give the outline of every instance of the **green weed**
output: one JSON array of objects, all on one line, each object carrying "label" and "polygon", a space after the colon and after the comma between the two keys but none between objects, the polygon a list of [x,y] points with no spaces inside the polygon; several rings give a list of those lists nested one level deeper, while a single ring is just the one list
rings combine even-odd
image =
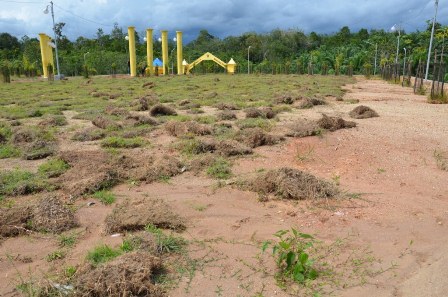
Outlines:
[{"label": "green weed", "polygon": [[120,249],[114,249],[109,246],[104,244],[96,247],[91,251],[88,252],[87,259],[90,262],[94,265],[97,265],[111,260],[119,256],[123,253]]},{"label": "green weed", "polygon": [[77,236],[78,235],[71,233],[73,234],[61,235],[60,235],[58,239],[60,248],[61,247],[72,247],[76,244]]},{"label": "green weed", "polygon": [[0,172],[0,195],[10,196],[14,196],[30,194],[43,191],[44,190],[53,190],[55,187],[50,184],[44,179],[40,176],[36,174],[26,171],[15,169],[17,170]]},{"label": "green weed", "polygon": [[207,175],[213,178],[220,179],[229,179],[232,175],[230,162],[223,158],[217,158],[211,166],[207,168],[206,173],[207,171]]},{"label": "green weed", "polygon": [[47,255],[46,258],[47,261],[50,262],[57,260],[59,260],[65,258],[66,254],[65,252],[61,250],[57,250]]},{"label": "green weed", "polygon": [[157,252],[161,254],[172,253],[183,251],[187,243],[185,239],[171,234],[168,235],[164,234],[162,230],[151,224],[150,224],[145,227],[146,231],[154,234],[156,238]]},{"label": "green weed", "polygon": [[0,145],[0,159],[4,159],[9,158],[18,157],[21,155],[21,151],[15,147],[11,145],[7,144],[3,145]]},{"label": "green weed", "polygon": [[108,205],[112,204],[116,201],[116,197],[113,193],[109,191],[101,190],[102,191],[95,192],[92,196],[102,202],[103,204]]}]

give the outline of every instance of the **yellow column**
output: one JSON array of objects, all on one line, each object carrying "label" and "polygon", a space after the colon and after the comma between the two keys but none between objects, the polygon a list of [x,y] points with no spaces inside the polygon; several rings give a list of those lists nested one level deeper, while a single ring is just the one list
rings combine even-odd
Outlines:
[{"label": "yellow column", "polygon": [[169,74],[168,73],[168,67],[169,63],[168,58],[168,31],[164,30],[161,31],[162,35],[162,51],[163,69],[163,75]]},{"label": "yellow column", "polygon": [[53,66],[53,75],[54,75],[56,70],[54,66],[53,49],[53,48],[50,44],[52,41],[51,37],[47,35],[47,51],[46,49],[47,57],[47,65],[46,65],[47,67],[49,63],[50,64]]},{"label": "yellow column", "polygon": [[176,31],[177,47],[177,69],[178,75],[182,75],[184,74],[183,70],[183,66],[182,64],[183,60],[183,56],[182,33],[181,31]]},{"label": "yellow column", "polygon": [[154,73],[153,68],[153,59],[154,61],[153,54],[153,29],[148,29],[146,30],[147,48],[147,65],[149,68],[149,72],[151,76]]},{"label": "yellow column", "polygon": [[233,75],[235,72],[236,63],[233,59],[232,57],[231,59],[227,64],[227,73]]},{"label": "yellow column", "polygon": [[48,64],[48,52],[47,54],[48,48],[48,40],[49,42],[47,35],[43,33],[40,33],[39,36],[40,44],[41,56],[42,60],[43,74],[44,78],[48,78],[47,66]]},{"label": "yellow column", "polygon": [[128,27],[129,46],[130,62],[130,73],[131,77],[136,77],[137,74],[136,69],[136,58],[135,39],[135,27],[130,26],[132,27]]}]

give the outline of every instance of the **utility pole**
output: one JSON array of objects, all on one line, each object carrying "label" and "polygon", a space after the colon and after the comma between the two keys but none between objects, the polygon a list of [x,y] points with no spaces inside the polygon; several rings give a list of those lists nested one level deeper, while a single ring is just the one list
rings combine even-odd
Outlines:
[{"label": "utility pole", "polygon": [[438,4],[438,0],[435,0],[435,15],[433,21],[431,34],[430,43],[428,50],[427,64],[426,67],[425,80],[429,79],[428,78],[430,62],[432,47],[433,40],[435,27],[436,17],[437,19]]}]

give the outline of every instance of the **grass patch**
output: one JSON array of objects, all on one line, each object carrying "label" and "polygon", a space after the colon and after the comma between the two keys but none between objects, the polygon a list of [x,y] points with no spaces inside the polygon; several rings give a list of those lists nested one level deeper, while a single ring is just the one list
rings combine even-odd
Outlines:
[{"label": "grass patch", "polygon": [[102,202],[103,204],[108,205],[112,204],[116,201],[116,197],[112,192],[103,190],[101,191],[95,192],[92,196],[96,199]]},{"label": "grass patch", "polygon": [[256,128],[260,128],[264,130],[269,131],[274,125],[272,121],[267,119],[259,118],[249,118],[245,119],[239,120],[235,124],[241,129]]},{"label": "grass patch", "polygon": [[51,185],[44,179],[39,175],[26,171],[17,169],[12,171],[0,172],[0,195],[11,196],[25,195],[43,191],[44,190],[53,190],[54,186]]},{"label": "grass patch", "polygon": [[38,167],[38,172],[49,178],[52,178],[57,177],[61,175],[67,171],[70,167],[66,162],[58,158],[57,158],[49,160],[45,163],[44,163]]},{"label": "grass patch", "polygon": [[226,179],[230,178],[232,174],[231,169],[231,165],[229,161],[223,158],[217,158],[213,164],[209,167],[207,169],[207,175],[213,178],[218,179]]},{"label": "grass patch", "polygon": [[11,145],[7,144],[3,145],[0,145],[0,159],[4,159],[9,158],[18,157],[21,155],[21,151],[15,147]]},{"label": "grass patch", "polygon": [[46,258],[47,261],[50,262],[57,260],[64,259],[66,255],[67,254],[63,251],[61,250],[57,250],[47,255]]},{"label": "grass patch", "polygon": [[141,147],[145,145],[145,140],[139,137],[131,138],[127,138],[112,136],[113,137],[108,137],[104,139],[101,143],[101,146],[107,148],[134,148]]},{"label": "grass patch", "polygon": [[96,266],[96,265],[107,262],[119,256],[123,253],[122,250],[118,249],[114,249],[109,246],[104,244],[96,247],[91,251],[88,252],[87,259],[90,263]]},{"label": "grass patch", "polygon": [[77,238],[76,234],[71,233],[73,234],[61,235],[60,235],[58,239],[59,245],[61,247],[73,247],[76,243]]},{"label": "grass patch", "polygon": [[159,228],[149,223],[145,228],[145,232],[146,231],[155,235],[156,241],[157,251],[159,254],[176,253],[180,252],[184,250],[187,244],[186,240],[180,237],[176,236],[172,234],[166,234]]}]

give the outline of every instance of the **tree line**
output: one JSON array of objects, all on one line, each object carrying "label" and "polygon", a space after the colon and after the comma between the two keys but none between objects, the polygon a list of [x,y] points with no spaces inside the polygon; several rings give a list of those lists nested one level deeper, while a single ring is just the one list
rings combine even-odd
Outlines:
[{"label": "tree line", "polygon": [[[398,34],[381,30],[372,30],[362,29],[353,33],[347,25],[334,34],[321,34],[314,32],[307,34],[298,29],[281,30],[275,29],[267,33],[248,32],[238,36],[229,36],[222,39],[213,35],[206,30],[201,30],[196,38],[184,46],[184,57],[188,62],[192,62],[206,52],[210,52],[226,62],[233,58],[237,63],[240,72],[247,72],[249,62],[251,72],[272,73],[304,73],[347,74],[350,70],[354,73],[363,73],[367,67],[373,68],[376,56],[378,68],[395,61]],[[68,76],[82,75],[84,63],[91,74],[127,73],[128,69],[128,44],[125,38],[126,34],[117,23],[109,33],[105,33],[102,27],[98,29],[94,38],[79,37],[72,42],[63,33],[65,23],[59,23],[54,27],[58,44],[61,72]],[[7,33],[0,33],[0,57],[3,67],[8,67],[13,74],[31,76],[38,75],[42,69],[39,43],[38,39],[25,36],[19,39]],[[398,60],[402,63],[405,56],[414,71],[420,61],[426,62],[432,24],[428,21],[426,30],[408,33],[401,30]],[[443,53],[443,60],[447,59],[444,47],[448,34],[448,27],[437,23],[434,47],[439,57]],[[138,69],[146,67],[146,44],[140,34],[136,33],[136,46]],[[195,72],[223,72],[223,69],[211,62],[199,65]],[[176,74],[176,60],[175,41],[169,40],[170,68]],[[154,57],[161,57],[161,43],[154,39]]]}]

